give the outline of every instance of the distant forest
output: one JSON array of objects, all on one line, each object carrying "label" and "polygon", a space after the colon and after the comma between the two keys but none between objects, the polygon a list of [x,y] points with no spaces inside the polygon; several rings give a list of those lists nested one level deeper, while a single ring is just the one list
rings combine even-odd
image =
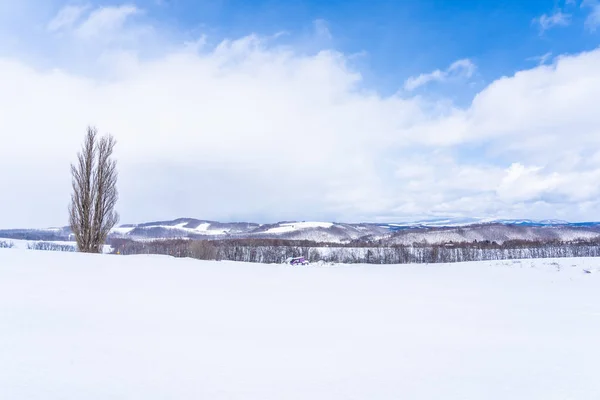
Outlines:
[{"label": "distant forest", "polygon": [[109,239],[114,252],[122,255],[145,254],[161,254],[176,257],[186,257],[204,260],[223,260],[265,263],[281,263],[290,257],[304,257],[311,262],[340,263],[393,264],[447,263],[451,262],[545,258],[580,257],[600,257],[600,239],[564,242],[560,241],[530,241],[520,240],[506,241],[501,244],[491,241],[436,244],[416,243],[410,246],[404,245],[385,246],[366,243],[337,244],[275,239],[186,240],[182,239],[145,241],[136,241],[125,239]]}]

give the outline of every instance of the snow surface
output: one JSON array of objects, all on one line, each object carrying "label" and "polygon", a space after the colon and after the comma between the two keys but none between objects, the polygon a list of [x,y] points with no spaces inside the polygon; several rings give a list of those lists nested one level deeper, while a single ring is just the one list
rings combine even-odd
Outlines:
[{"label": "snow surface", "polygon": [[292,223],[280,223],[278,227],[270,228],[263,233],[275,234],[282,233],[294,232],[302,229],[317,228],[330,228],[335,224],[328,222],[294,222]]},{"label": "snow surface", "polygon": [[401,266],[368,266],[298,267],[175,259],[162,256],[120,256],[0,249],[0,397],[4,399],[145,399],[600,399],[600,340],[600,259],[560,259]]},{"label": "snow surface", "polygon": [[201,223],[198,227],[194,228],[188,228],[187,226],[189,222],[187,221],[174,225],[147,225],[143,227],[144,229],[157,228],[183,231],[189,233],[197,234],[220,235],[224,235],[230,230],[226,229],[210,229],[211,225],[210,223]]},{"label": "snow surface", "polygon": [[129,233],[135,229],[135,226],[124,227],[120,226],[122,227],[115,227],[110,230],[110,232],[114,234],[125,235]]}]

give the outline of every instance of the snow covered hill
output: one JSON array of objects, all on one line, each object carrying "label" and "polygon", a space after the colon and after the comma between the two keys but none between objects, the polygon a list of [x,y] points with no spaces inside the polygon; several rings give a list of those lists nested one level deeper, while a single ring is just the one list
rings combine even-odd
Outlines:
[{"label": "snow covered hill", "polygon": [[473,223],[474,219],[423,221],[405,224],[345,223],[319,222],[309,221],[281,222],[273,224],[233,223],[224,223],[191,219],[176,219],[178,220],[124,226],[115,230],[113,234],[136,239],[185,237],[194,238],[276,238],[298,240],[309,240],[317,242],[342,243],[353,241],[364,241],[381,240],[388,244],[411,244],[425,241],[431,244],[437,244],[451,242],[466,242],[491,240],[501,243],[508,240],[561,240],[592,239],[600,237],[600,223],[571,224],[559,221],[504,220],[500,222],[481,222]]},{"label": "snow covered hill", "polygon": [[[410,223],[345,223],[302,221],[285,221],[272,224],[262,224],[246,222],[225,223],[189,218],[181,218],[174,220],[122,225],[113,229],[110,236],[140,240],[175,238],[212,239],[239,238],[273,238],[335,243],[346,243],[354,241],[382,241],[388,244],[409,244],[425,242],[432,244],[452,242],[495,241],[499,243],[509,240],[559,240],[563,241],[600,238],[600,223],[591,222],[583,223],[571,223],[554,220],[541,221],[523,220],[507,220],[491,221],[480,219],[450,219],[421,221]],[[0,238],[9,238],[31,240],[64,241],[73,239],[69,228],[52,228],[44,230],[0,230]]]},{"label": "snow covered hill", "polygon": [[398,230],[384,240],[389,244],[399,244],[410,245],[414,243],[425,242],[432,244],[455,242],[493,241],[498,243],[502,243],[511,240],[550,241],[561,241],[588,240],[600,238],[600,226],[548,225],[490,223],[457,227],[444,227]]},{"label": "snow covered hill", "polygon": [[380,236],[390,233],[389,226],[377,224],[350,224],[326,222],[297,221],[293,222],[280,222],[272,224],[243,223],[225,223],[187,218],[182,218],[171,221],[164,221],[147,223],[136,225],[125,225],[114,230],[112,234],[135,239],[184,237],[220,239],[225,238],[277,238],[331,242],[338,243],[358,239],[362,237],[375,235]]},{"label": "snow covered hill", "polygon": [[201,261],[154,256],[118,256],[0,249],[0,390],[4,399],[78,400],[83,399],[335,399],[577,399],[600,399],[600,383],[597,368],[600,357],[600,259],[571,259],[400,266],[372,266],[297,267]]}]

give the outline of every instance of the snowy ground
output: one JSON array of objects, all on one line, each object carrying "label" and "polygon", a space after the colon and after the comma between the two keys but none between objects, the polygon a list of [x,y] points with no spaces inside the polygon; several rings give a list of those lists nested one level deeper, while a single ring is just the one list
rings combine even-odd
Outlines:
[{"label": "snowy ground", "polygon": [[600,259],[573,259],[488,262],[440,265],[297,267],[174,259],[160,256],[120,256],[0,249],[0,398],[13,400],[86,399],[377,399],[600,399]]}]

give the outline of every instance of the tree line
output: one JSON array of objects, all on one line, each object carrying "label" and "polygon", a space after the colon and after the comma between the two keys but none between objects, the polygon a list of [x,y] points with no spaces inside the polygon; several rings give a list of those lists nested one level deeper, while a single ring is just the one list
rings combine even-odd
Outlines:
[{"label": "tree line", "polygon": [[290,257],[304,257],[311,262],[342,263],[388,264],[448,263],[453,262],[521,259],[579,257],[600,257],[600,242],[596,240],[564,241],[553,241],[513,240],[500,243],[487,241],[438,244],[416,243],[409,245],[377,246],[365,244],[337,244],[277,239],[247,239],[201,240],[174,239],[145,241],[136,241],[128,239],[111,239],[109,242],[115,254],[129,255],[136,254],[158,254],[207,260],[222,260],[264,263],[281,263]]}]

